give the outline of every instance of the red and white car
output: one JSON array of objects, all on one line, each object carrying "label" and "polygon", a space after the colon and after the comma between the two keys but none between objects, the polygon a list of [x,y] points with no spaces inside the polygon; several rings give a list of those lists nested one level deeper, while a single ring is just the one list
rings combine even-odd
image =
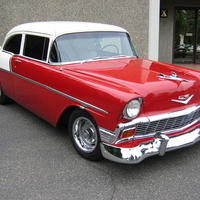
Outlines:
[{"label": "red and white car", "polygon": [[103,24],[83,22],[36,22],[19,25],[10,30],[6,36],[0,51],[0,104],[9,103],[11,99],[22,105],[55,126],[61,121],[68,125],[68,132],[74,147],[80,155],[89,160],[98,160],[104,157],[115,162],[126,163],[137,163],[152,155],[164,155],[165,152],[193,144],[200,139],[200,72],[171,65],[138,58],[126,30],[116,26]]}]

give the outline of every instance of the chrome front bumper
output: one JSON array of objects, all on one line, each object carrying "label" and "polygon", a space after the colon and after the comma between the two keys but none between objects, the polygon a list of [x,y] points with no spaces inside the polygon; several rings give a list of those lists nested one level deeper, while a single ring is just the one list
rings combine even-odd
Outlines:
[{"label": "chrome front bumper", "polygon": [[144,143],[132,148],[122,148],[116,147],[111,144],[107,144],[103,142],[101,143],[101,147],[102,155],[106,158],[115,162],[121,163],[134,164],[138,163],[145,159],[146,158],[154,155],[158,155],[162,156],[166,153],[165,152],[173,150],[192,145],[200,140],[200,127],[197,128],[191,131],[178,136],[170,137],[164,134],[157,134],[152,141]]}]

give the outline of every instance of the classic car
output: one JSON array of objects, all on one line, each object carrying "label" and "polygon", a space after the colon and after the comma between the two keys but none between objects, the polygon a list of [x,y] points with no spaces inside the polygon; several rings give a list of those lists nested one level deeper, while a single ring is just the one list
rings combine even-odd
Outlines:
[{"label": "classic car", "polygon": [[0,50],[0,104],[6,104],[12,100],[20,104],[55,126],[61,122],[66,125],[66,130],[75,149],[82,157],[94,161],[104,158],[121,163],[135,164],[150,156],[157,155],[163,156],[166,152],[191,145],[200,140],[200,72],[172,65],[139,58],[136,53],[130,39],[129,34],[126,30],[118,26],[88,22],[63,22],[35,22],[18,25],[8,32]]},{"label": "classic car", "polygon": [[187,54],[187,49],[181,46],[176,46],[174,50],[174,58],[181,57],[185,58]]}]

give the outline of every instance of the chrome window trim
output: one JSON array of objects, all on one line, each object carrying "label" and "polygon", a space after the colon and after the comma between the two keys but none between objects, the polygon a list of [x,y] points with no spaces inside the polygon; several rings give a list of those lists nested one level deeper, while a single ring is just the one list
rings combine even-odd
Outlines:
[{"label": "chrome window trim", "polygon": [[48,65],[50,64],[46,61],[48,60],[42,60],[30,57],[23,55],[15,55],[29,60],[31,60],[36,61],[44,64],[48,64]]}]

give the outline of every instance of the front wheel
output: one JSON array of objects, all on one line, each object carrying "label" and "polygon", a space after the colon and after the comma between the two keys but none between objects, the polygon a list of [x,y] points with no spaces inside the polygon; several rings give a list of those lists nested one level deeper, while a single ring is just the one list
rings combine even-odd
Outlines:
[{"label": "front wheel", "polygon": [[95,121],[91,115],[85,111],[78,109],[76,109],[72,114],[69,121],[69,131],[70,137],[72,144],[77,152],[83,157],[89,160],[96,161],[102,159],[102,156],[100,148],[100,139],[98,129]]}]

